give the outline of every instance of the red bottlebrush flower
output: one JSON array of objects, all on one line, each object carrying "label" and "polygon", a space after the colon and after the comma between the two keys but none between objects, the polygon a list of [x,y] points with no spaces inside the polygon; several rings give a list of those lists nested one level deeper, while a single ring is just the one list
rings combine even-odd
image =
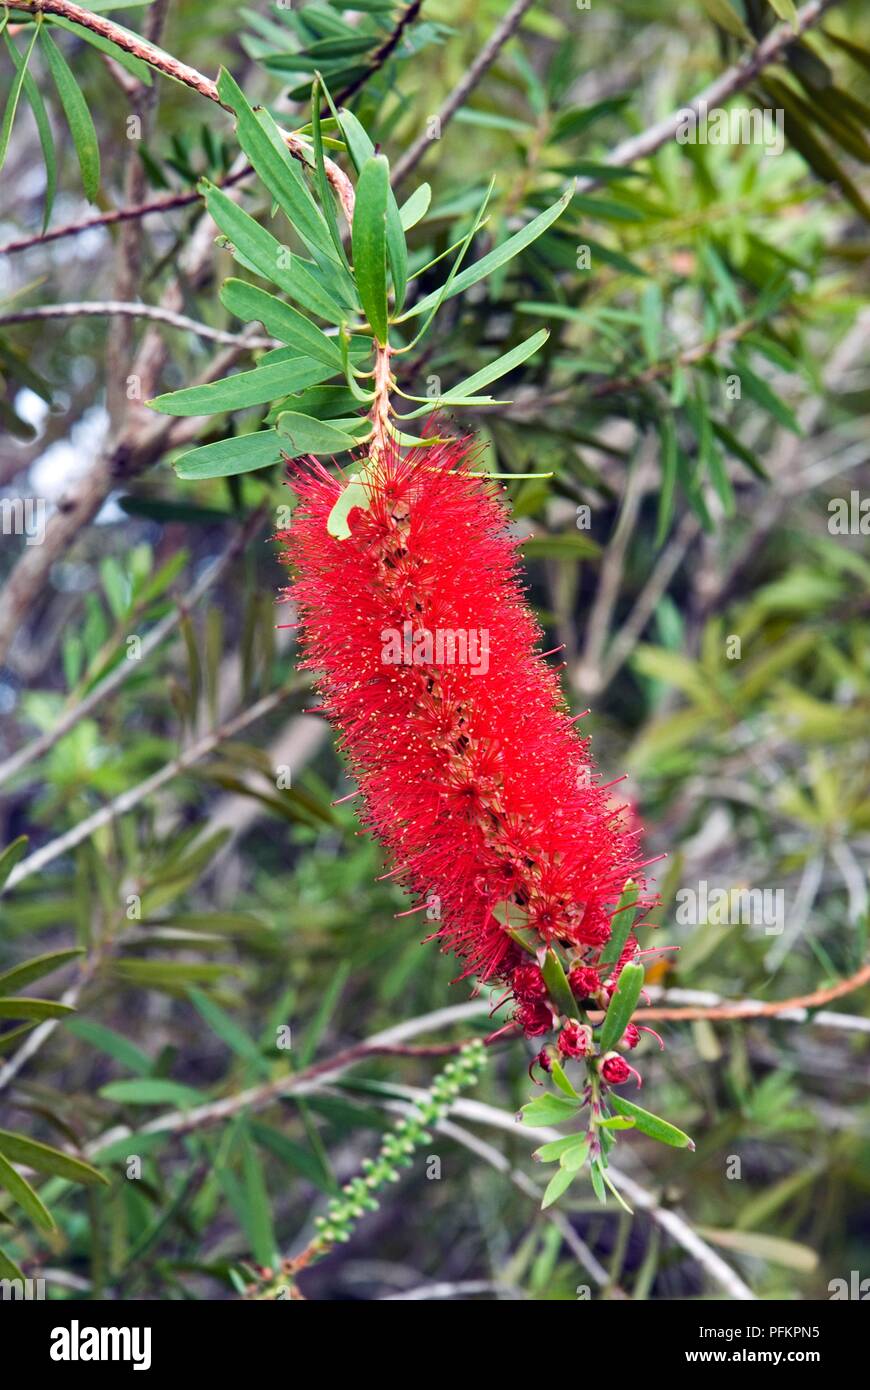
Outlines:
[{"label": "red bottlebrush flower", "polygon": [[527,1037],[536,1037],[550,1031],[553,1025],[552,1011],[542,1002],[528,1002],[520,1005],[516,1012],[515,1016]]},{"label": "red bottlebrush flower", "polygon": [[535,965],[523,965],[514,970],[510,978],[512,989],[517,998],[524,1001],[543,999],[547,996],[547,986],[540,968]]},{"label": "red bottlebrush flower", "polygon": [[577,966],[569,971],[567,977],[569,985],[575,997],[579,999],[595,997],[601,989],[601,980],[597,970],[590,967]]},{"label": "red bottlebrush flower", "polygon": [[572,1058],[579,1058],[584,1056],[589,1052],[592,1042],[592,1029],[572,1019],[567,1021],[559,1034],[557,1045],[560,1053],[565,1057]]},{"label": "red bottlebrush flower", "polygon": [[[540,654],[541,630],[522,592],[517,542],[508,532],[509,515],[493,482],[473,475],[468,443],[456,440],[402,452],[395,446],[382,455],[369,490],[369,507],[351,510],[345,540],[329,534],[326,521],[343,485],[314,460],[305,464],[292,483],[299,499],[290,528],[279,536],[296,577],[286,594],[297,604],[303,667],[317,671],[323,709],[335,725],[362,794],[363,820],[381,840],[396,865],[397,882],[423,899],[438,895],[441,949],[453,951],[464,963],[463,975],[504,976],[515,954],[504,921],[537,929],[545,943],[560,941],[570,947],[602,945],[609,934],[610,915],[628,876],[638,876],[635,839],[592,776],[587,745],[574,729],[555,672]],[[524,1005],[516,1017],[534,1020],[535,1034],[546,1010]]]}]

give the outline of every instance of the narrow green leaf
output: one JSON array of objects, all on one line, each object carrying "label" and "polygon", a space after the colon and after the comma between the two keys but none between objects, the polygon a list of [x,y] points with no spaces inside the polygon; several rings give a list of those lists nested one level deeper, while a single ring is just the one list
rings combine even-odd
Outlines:
[{"label": "narrow green leaf", "polygon": [[650,1137],[675,1147],[684,1147],[694,1150],[695,1144],[688,1135],[668,1122],[625,1099],[615,1092],[611,1092],[608,1099],[611,1106],[619,1115],[634,1121],[635,1128]]},{"label": "narrow green leaf", "polygon": [[1,1247],[0,1250],[0,1278],[24,1283],[25,1277],[21,1270]]},{"label": "narrow green leaf", "polygon": [[314,1154],[288,1138],[282,1132],[255,1120],[250,1127],[251,1134],[254,1140],[288,1168],[298,1173],[309,1182],[320,1190],[334,1195],[336,1186]]},{"label": "narrow green leaf", "polygon": [[553,1079],[559,1089],[573,1100],[581,1099],[567,1076],[558,1060],[554,1057],[550,1057],[550,1068]]},{"label": "narrow green leaf", "polygon": [[53,1001],[18,996],[13,998],[0,997],[0,1017],[24,1019],[50,1019],[67,1017],[75,1012],[72,1007]]},{"label": "narrow green leaf", "polygon": [[132,1105],[172,1105],[183,1109],[202,1104],[207,1098],[202,1092],[184,1084],[163,1078],[136,1078],[110,1082],[100,1088],[99,1093],[104,1099]]},{"label": "narrow green leaf", "polygon": [[427,183],[422,183],[399,209],[402,228],[406,232],[415,226],[425,215],[431,203],[431,186]]},{"label": "narrow green leaf", "polygon": [[590,1145],[590,1138],[586,1136],[576,1140],[561,1153],[559,1161],[560,1167],[571,1173],[577,1173],[585,1162],[588,1156]]},{"label": "narrow green leaf", "polygon": [[350,963],[345,961],[335,969],[331,980],[324,994],[316,1014],[310,1025],[306,1028],[299,1058],[299,1065],[302,1069],[309,1064],[315,1053],[321,1037],[328,1026],[351,971]]},{"label": "narrow green leaf", "polygon": [[562,1123],[577,1114],[581,1102],[548,1094],[537,1098],[522,1107],[520,1113],[524,1124],[536,1127]]},{"label": "narrow green leaf", "polygon": [[576,1172],[561,1167],[552,1177],[545,1191],[541,1205],[542,1210],[546,1209],[559,1199],[571,1184],[576,1176]]},{"label": "narrow green leaf", "polygon": [[63,107],[73,140],[80,168],[84,192],[89,201],[96,202],[100,184],[100,154],[94,123],[84,97],[66,60],[43,24],[40,28],[40,42]]},{"label": "narrow green leaf", "polygon": [[55,1224],[50,1214],[34,1190],[0,1152],[0,1187],[6,1190],[10,1196],[28,1215],[35,1224],[44,1230],[51,1231],[56,1229]]},{"label": "narrow green leaf", "polygon": [[314,152],[317,183],[320,200],[338,260],[349,271],[349,267],[339,226],[332,192],[326,176],[320,110],[320,96],[321,80],[319,76],[313,85],[311,105],[312,117],[312,140]]},{"label": "narrow green leaf", "polygon": [[245,1204],[247,1216],[246,1229],[254,1257],[260,1265],[267,1266],[273,1263],[276,1250],[276,1243],[271,1214],[271,1209],[262,1165],[258,1154],[247,1134],[243,1131],[242,1152],[242,1173]]},{"label": "narrow green leaf", "polygon": [[11,993],[27,984],[48,974],[84,954],[83,948],[73,948],[64,950],[48,953],[25,962],[0,974],[0,992]]},{"label": "narrow green leaf", "polygon": [[275,429],[269,429],[220,441],[191,450],[180,456],[173,465],[177,476],[183,479],[200,479],[231,476],[256,470],[281,462],[282,445]]},{"label": "narrow green leaf", "polygon": [[611,964],[617,962],[632,929],[637,912],[638,889],[633,880],[628,879],[612,919],[611,935],[599,958],[599,965]]},{"label": "narrow green leaf", "polygon": [[554,950],[550,948],[546,953],[542,967],[542,973],[550,995],[560,1012],[574,1018],[580,1018],[580,1011],[567,980],[562,964]]},{"label": "narrow green leaf", "polygon": [[[400,312],[403,306],[407,279],[407,250],[401,218],[396,200],[388,180],[385,214],[385,231],[387,256],[393,283],[396,313]],[[338,118],[356,168],[359,175],[367,161],[375,155],[374,145],[353,113],[343,110]]]},{"label": "narrow green leaf", "polygon": [[523,554],[527,560],[540,559],[549,559],[564,560],[576,562],[583,559],[599,556],[601,547],[594,541],[578,532],[571,532],[562,534],[533,536],[522,541]]},{"label": "narrow green leaf", "polygon": [[386,268],[386,204],[389,185],[389,167],[385,157],[377,155],[368,160],[361,171],[357,185],[352,237],[354,272],[362,306],[378,342],[383,346],[387,345],[388,335]]},{"label": "narrow green leaf", "polygon": [[659,422],[661,457],[661,486],[659,495],[657,525],[655,544],[661,547],[668,532],[673,513],[677,465],[677,445],[675,425],[672,414],[663,414]]},{"label": "narrow green leaf", "polygon": [[0,1129],[0,1151],[10,1162],[23,1164],[38,1171],[53,1174],[72,1182],[87,1185],[108,1185],[108,1179],[88,1163],[40,1142],[31,1140],[19,1134]]},{"label": "narrow green leaf", "polygon": [[5,35],[5,40],[13,62],[18,71],[24,70],[23,87],[26,98],[30,105],[36,126],[44,161],[46,178],[42,226],[43,233],[51,218],[57,186],[57,161],[54,138],[43,98],[38,85],[32,74],[24,68],[24,61],[9,37]]},{"label": "narrow green leaf", "polygon": [[265,403],[292,392],[327,380],[339,370],[337,366],[330,367],[306,357],[299,357],[284,363],[280,362],[237,373],[217,381],[165,394],[148,401],[148,406],[159,413],[176,416],[211,415]]},{"label": "narrow green leaf", "polygon": [[[451,298],[478,282],[512,259],[545,232],[562,214],[573,196],[573,188],[566,191],[557,202],[533,219],[523,228],[489,253],[481,258],[461,273],[457,274],[444,298]],[[414,317],[426,313],[438,302],[440,291],[435,291],[409,308],[405,317]]]},{"label": "narrow green leaf", "polygon": [[300,312],[268,292],[239,279],[231,277],[224,282],[220,292],[221,301],[228,311],[245,322],[259,320],[268,333],[303,355],[310,355],[320,362],[340,370],[342,362],[340,350],[335,340],[329,338],[314,324]]},{"label": "narrow green leaf", "polygon": [[69,1021],[67,1027],[69,1032],[83,1041],[103,1052],[131,1071],[141,1076],[146,1076],[152,1071],[152,1062],[148,1055],[127,1038],[114,1030],[92,1019],[84,1017],[78,1017]]},{"label": "narrow green leaf", "polygon": [[292,411],[285,411],[278,416],[276,428],[281,441],[286,440],[287,453],[293,457],[309,454],[318,455],[328,455],[345,452],[357,447],[358,441],[354,436],[330,423]]},{"label": "narrow green leaf", "polygon": [[543,1162],[549,1162],[560,1160],[563,1154],[580,1142],[575,1134],[546,1143],[534,1152],[534,1158]]},{"label": "narrow green leaf", "polygon": [[596,1196],[601,1204],[606,1204],[606,1193],[605,1186],[601,1170],[599,1164],[595,1163],[590,1168],[590,1179]]},{"label": "narrow green leaf", "polygon": [[622,1036],[635,1011],[644,979],[644,968],[638,963],[630,963],[623,967],[620,973],[616,990],[612,997],[603,1023],[601,1027],[600,1044],[601,1052],[605,1053],[614,1047]]},{"label": "narrow green leaf", "polygon": [[298,161],[292,157],[270,116],[264,111],[255,113],[236,82],[224,68],[220,70],[217,86],[221,99],[236,115],[239,143],[262,181],[290,223],[315,254],[322,253],[338,264],[339,258],[331,239],[327,223],[306,186]]},{"label": "narrow green leaf", "polygon": [[199,989],[192,988],[187,992],[193,1004],[212,1030],[234,1053],[245,1061],[253,1064],[262,1074],[268,1074],[269,1066],[256,1043],[235,1020],[230,1017],[217,1003]]},{"label": "narrow green leaf", "polygon": [[464,379],[451,389],[450,395],[465,396],[474,395],[481,388],[502,377],[533,355],[542,347],[549,337],[549,330],[543,329],[537,332],[469,377]]},{"label": "narrow green leaf", "polygon": [[[152,72],[147,63],[110,40],[77,23],[57,14],[52,14],[49,21],[53,27],[62,29],[111,58],[146,86],[152,86]],[[140,38],[137,34],[123,26],[119,26],[130,38]],[[103,10],[122,7],[104,3],[98,7]],[[87,7],[95,12],[98,8],[97,4]]]},{"label": "narrow green leaf", "polygon": [[205,199],[207,210],[233,246],[236,259],[279,287],[286,295],[306,310],[337,326],[347,318],[347,312],[328,290],[311,268],[311,263],[292,253],[267,230],[240,208],[222,190],[205,183]]},{"label": "narrow green leaf", "polygon": [[0,889],[4,885],[15,866],[25,856],[28,846],[29,840],[26,835],[21,835],[11,842],[0,854]]},{"label": "narrow green leaf", "polygon": [[736,350],[733,356],[733,362],[747,395],[777,420],[782,425],[798,436],[802,435],[803,431],[793,411],[775,393],[766,382],[751,369],[744,354]]},{"label": "narrow green leaf", "polygon": [[16,75],[13,81],[0,127],[0,171],[4,165],[17,109],[34,46],[38,36],[39,28],[37,24],[34,29],[31,39],[24,56],[20,62],[15,60],[19,56],[14,45],[6,34],[6,40],[16,66]]}]

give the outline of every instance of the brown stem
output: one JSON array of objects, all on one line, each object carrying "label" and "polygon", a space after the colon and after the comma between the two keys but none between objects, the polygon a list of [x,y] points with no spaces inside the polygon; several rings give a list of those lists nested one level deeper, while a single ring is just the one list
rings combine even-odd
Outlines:
[{"label": "brown stem", "polygon": [[699,1020],[725,1020],[761,1017],[775,1017],[793,1010],[814,1008],[850,993],[870,983],[870,961],[853,975],[833,986],[804,995],[770,1003],[754,1001],[710,1007],[667,1008],[657,1007],[642,1010],[642,1020],[692,1021]]},{"label": "brown stem", "polygon": [[[32,13],[56,14],[110,41],[155,69],[181,83],[229,111],[220,98],[216,83],[196,69],[158,48],[143,38],[128,31],[101,15],[97,15],[69,0],[13,0],[12,8]],[[324,158],[326,176],[339,199],[349,225],[353,223],[354,189],[349,177],[330,158]],[[307,164],[311,149],[302,138],[291,132],[281,131],[291,155]]]}]

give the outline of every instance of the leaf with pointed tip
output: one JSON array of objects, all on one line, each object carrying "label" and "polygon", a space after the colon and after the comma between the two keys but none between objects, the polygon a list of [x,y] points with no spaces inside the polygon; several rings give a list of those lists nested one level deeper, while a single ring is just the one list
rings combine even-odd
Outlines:
[{"label": "leaf with pointed tip", "polygon": [[389,185],[389,167],[386,159],[379,155],[368,160],[363,167],[357,185],[352,237],[354,272],[362,306],[373,331],[382,347],[388,342],[388,316],[386,270],[386,204]]},{"label": "leaf with pointed tip", "polygon": [[401,206],[399,211],[402,228],[406,232],[415,226],[425,215],[431,203],[431,186],[427,183],[422,183]]},{"label": "leaf with pointed tip", "polygon": [[56,1229],[53,1219],[37,1194],[27,1181],[23,1178],[6,1158],[0,1152],[0,1188],[5,1189],[14,1202],[22,1208],[36,1225],[45,1230],[52,1231]]},{"label": "leaf with pointed tip", "polygon": [[620,973],[616,989],[610,1001],[600,1034],[600,1048],[602,1053],[606,1053],[614,1047],[622,1037],[635,1011],[644,979],[644,968],[638,963],[630,963],[623,967]]},{"label": "leaf with pointed tip", "polygon": [[177,476],[183,479],[201,479],[232,476],[270,466],[281,461],[282,445],[275,429],[270,429],[215,442],[189,451],[179,457],[173,465]]},{"label": "leaf with pointed tip", "polygon": [[[463,271],[457,274],[443,298],[448,299],[462,292],[508,262],[544,233],[562,215],[573,195],[573,188],[566,191],[559,200],[528,223],[525,227]],[[440,291],[435,291],[413,305],[404,316],[410,318],[427,313],[439,299]]]},{"label": "leaf with pointed tip", "polygon": [[224,282],[220,292],[221,303],[236,317],[246,322],[259,320],[267,332],[303,355],[307,354],[340,371],[342,363],[341,353],[334,339],[330,339],[314,324],[296,309],[266,291],[232,276]]},{"label": "leaf with pointed tip", "polygon": [[0,997],[0,1018],[35,1019],[47,1019],[64,1018],[76,1012],[71,1006],[54,1001],[18,996],[16,997]]},{"label": "leaf with pointed tip", "polygon": [[347,312],[324,285],[315,267],[292,253],[267,230],[240,208],[221,190],[206,182],[204,196],[208,212],[233,246],[236,259],[276,285],[304,309],[335,325],[339,325],[347,318]]},{"label": "leaf with pointed tip", "polygon": [[39,1172],[49,1173],[82,1185],[107,1185],[108,1179],[89,1164],[48,1145],[5,1130],[0,1130],[0,1153],[12,1162],[22,1164]]},{"label": "leaf with pointed tip", "polygon": [[172,392],[155,398],[147,403],[150,408],[160,413],[176,416],[211,415],[265,403],[296,390],[325,381],[339,370],[301,356],[288,362],[256,367],[250,371],[240,372],[217,381]]},{"label": "leaf with pointed tip", "polygon": [[327,422],[297,412],[287,411],[278,416],[276,427],[280,440],[287,440],[287,453],[294,457],[307,454],[330,455],[356,448],[359,442],[355,436]]},{"label": "leaf with pointed tip", "polygon": [[66,60],[43,24],[40,29],[40,41],[68,123],[79,164],[84,192],[89,201],[95,202],[100,188],[100,152],[93,120],[84,97]]},{"label": "leaf with pointed tip", "polygon": [[675,1147],[684,1147],[694,1150],[695,1146],[690,1137],[675,1126],[613,1092],[609,1095],[609,1104],[621,1116],[632,1120],[636,1129],[648,1136]]},{"label": "leaf with pointed tip", "polygon": [[0,992],[10,993],[21,988],[25,985],[48,974],[84,954],[83,948],[71,948],[64,950],[48,953],[25,962],[0,974]]}]

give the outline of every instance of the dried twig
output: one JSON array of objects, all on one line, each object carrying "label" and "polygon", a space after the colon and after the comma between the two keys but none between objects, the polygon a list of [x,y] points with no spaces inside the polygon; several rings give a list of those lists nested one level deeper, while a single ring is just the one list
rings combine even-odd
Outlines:
[{"label": "dried twig", "polygon": [[142,801],[212,752],[221,742],[231,738],[257,720],[277,708],[289,696],[303,688],[302,681],[294,680],[267,695],[223,725],[193,743],[183,752],[140,783],[122,793],[102,808],[30,855],[14,868],[5,885],[5,892],[87,839],[99,829],[133,809]]},{"label": "dried twig", "polygon": [[[486,72],[492,65],[504,46],[517,30],[524,15],[534,0],[516,0],[470,66],[467,72],[446,99],[436,114],[438,128],[441,133]],[[422,134],[393,166],[392,182],[397,185],[413,170],[434,143],[427,134]]]},{"label": "dried twig", "polygon": [[217,329],[161,306],[121,300],[73,301],[62,304],[35,306],[0,315],[0,325],[47,319],[86,317],[106,317],[121,316],[163,323],[217,343],[252,348],[273,348],[278,345],[277,340],[266,337],[249,336]]},{"label": "dried twig", "polygon": [[[197,605],[202,597],[221,579],[255,534],[267,515],[267,507],[256,509],[234,535],[225,549],[208,567],[186,595],[181,598],[173,610],[160,619],[141,640],[140,661],[150,655]],[[89,715],[110,695],[119,689],[139,663],[126,661],[119,664],[80,701],[60,715],[51,727],[0,765],[0,786],[37,758],[42,756],[83,719]]]}]

